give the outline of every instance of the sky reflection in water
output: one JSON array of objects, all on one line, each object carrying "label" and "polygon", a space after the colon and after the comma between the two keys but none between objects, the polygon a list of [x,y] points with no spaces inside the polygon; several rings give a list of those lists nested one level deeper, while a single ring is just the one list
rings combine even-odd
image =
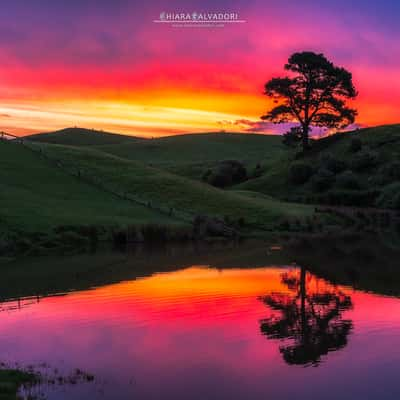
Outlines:
[{"label": "sky reflection in water", "polygon": [[294,267],[236,268],[219,270],[201,265],[65,295],[1,303],[0,348],[3,361],[38,364],[44,362],[65,371],[79,367],[96,375],[96,385],[86,384],[45,389],[48,399],[84,399],[89,398],[138,399],[279,399],[342,398],[395,399],[400,397],[400,388],[397,383],[397,370],[400,360],[400,300],[394,298],[371,294],[332,284],[300,268]]}]

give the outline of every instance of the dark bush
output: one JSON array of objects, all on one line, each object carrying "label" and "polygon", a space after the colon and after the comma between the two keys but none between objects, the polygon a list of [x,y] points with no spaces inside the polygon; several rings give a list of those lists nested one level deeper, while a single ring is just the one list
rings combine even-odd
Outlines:
[{"label": "dark bush", "polygon": [[147,224],[142,226],[140,230],[142,234],[145,241],[146,242],[165,242],[168,238],[168,229],[166,226],[154,224]]},{"label": "dark bush", "polygon": [[385,208],[389,208],[393,209],[400,210],[400,182],[396,182],[391,184],[384,187],[380,195],[377,200],[377,205],[380,207]]},{"label": "dark bush", "polygon": [[382,166],[379,170],[377,174],[372,175],[369,179],[369,184],[376,186],[385,186],[390,184],[396,181],[400,181],[400,162],[394,161],[386,164]]},{"label": "dark bush", "polygon": [[245,167],[241,162],[234,160],[227,160],[221,162],[214,168],[205,172],[203,176],[203,180],[212,185],[218,187],[222,188],[226,187],[243,182],[247,179],[247,171]]},{"label": "dark bush", "polygon": [[341,174],[337,176],[336,180],[336,184],[339,188],[344,189],[351,189],[356,190],[360,189],[360,183],[358,178],[356,174],[349,170],[346,170]]},{"label": "dark bush", "polygon": [[205,182],[208,182],[210,175],[212,174],[212,170],[211,169],[207,169],[203,174],[202,176],[202,180]]},{"label": "dark bush", "polygon": [[246,220],[242,217],[240,217],[237,221],[237,225],[240,229],[241,228],[245,227],[246,224]]},{"label": "dark bush", "polygon": [[226,223],[226,221],[217,217],[211,217],[203,215],[199,215],[194,218],[193,223],[193,235],[198,238],[210,236],[229,237],[234,237],[238,235],[236,229]]},{"label": "dark bush", "polygon": [[61,234],[69,232],[72,232],[84,237],[88,238],[92,241],[97,241],[102,233],[106,232],[105,231],[104,227],[100,226],[88,225],[61,225],[54,228],[54,232],[57,234]]},{"label": "dark bush", "polygon": [[114,230],[111,235],[112,235],[112,239],[113,243],[117,246],[122,246],[127,244],[128,242],[128,238],[127,231],[122,229],[120,230]]},{"label": "dark bush", "polygon": [[310,164],[303,162],[295,162],[290,166],[289,173],[289,178],[290,182],[294,184],[299,185],[306,183],[311,177],[312,176],[314,171],[312,166]]},{"label": "dark bush", "polygon": [[325,168],[321,168],[312,178],[311,181],[312,187],[314,191],[321,192],[326,190],[330,188],[335,181],[335,177],[333,173]]},{"label": "dark bush", "polygon": [[221,188],[224,188],[232,185],[233,183],[231,174],[228,173],[224,171],[218,170],[219,171],[211,172],[206,181],[208,183],[213,186]]},{"label": "dark bush", "polygon": [[253,173],[253,177],[256,178],[260,177],[262,174],[262,169],[260,164],[258,162],[255,168]]},{"label": "dark bush", "polygon": [[295,126],[297,127],[293,127],[282,136],[282,141],[284,145],[286,145],[290,147],[294,147],[298,145],[301,141],[302,137],[302,128],[299,126]]},{"label": "dark bush", "polygon": [[387,178],[389,182],[390,181],[396,180],[400,180],[400,161],[395,161],[384,165],[380,170],[380,174]]},{"label": "dark bush", "polygon": [[320,160],[320,164],[322,168],[326,169],[331,172],[335,174],[342,172],[346,169],[346,164],[344,161],[337,159],[329,153],[321,156]]},{"label": "dark bush", "polygon": [[63,245],[77,248],[80,247],[84,247],[88,245],[89,241],[88,237],[81,234],[77,232],[71,231],[68,231],[61,233],[59,238],[58,238]]},{"label": "dark bush", "polygon": [[362,143],[361,139],[357,138],[352,138],[349,147],[349,151],[353,153],[355,153],[361,150],[362,148]]},{"label": "dark bush", "polygon": [[394,180],[387,175],[380,172],[382,171],[380,171],[376,174],[371,174],[368,179],[368,184],[371,186],[377,187],[378,186],[384,186],[389,184],[393,182],[393,181]]},{"label": "dark bush", "polygon": [[32,248],[34,244],[33,243],[29,238],[25,237],[22,237],[15,241],[15,248],[18,252],[19,253],[23,253],[27,251],[31,248]]},{"label": "dark bush", "polygon": [[357,171],[359,172],[368,170],[374,167],[378,164],[378,155],[376,152],[370,151],[364,151],[357,153],[354,157],[351,162],[351,168],[353,171]]}]

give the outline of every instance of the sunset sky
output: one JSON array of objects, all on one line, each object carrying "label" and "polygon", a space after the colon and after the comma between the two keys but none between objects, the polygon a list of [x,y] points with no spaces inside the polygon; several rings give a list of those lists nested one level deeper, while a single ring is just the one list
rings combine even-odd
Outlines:
[{"label": "sunset sky", "polygon": [[[2,4],[0,15],[0,130],[18,134],[47,131],[70,126],[79,126],[145,136],[162,136],[180,133],[223,130],[236,131],[276,132],[279,128],[260,122],[259,117],[268,109],[268,99],[262,95],[263,85],[272,76],[281,75],[283,65],[292,52],[307,50],[322,52],[335,63],[352,71],[359,96],[353,105],[359,110],[358,124],[362,126],[400,122],[400,25],[398,21],[400,2],[396,0],[367,1],[363,0],[324,2],[320,0],[200,1],[69,0],[41,0],[31,1],[13,0]],[[246,22],[227,24],[223,27],[174,27],[169,24],[154,24],[162,12],[235,12]]]}]

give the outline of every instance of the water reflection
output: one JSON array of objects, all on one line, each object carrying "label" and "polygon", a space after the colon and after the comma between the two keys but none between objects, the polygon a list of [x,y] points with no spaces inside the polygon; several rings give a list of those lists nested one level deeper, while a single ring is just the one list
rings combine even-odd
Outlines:
[{"label": "water reflection", "polygon": [[[330,247],[324,250],[319,242],[299,249],[286,248],[268,253],[265,244],[218,245],[202,248],[181,247],[121,254],[110,253],[55,259],[26,260],[4,266],[0,283],[0,361],[27,366],[45,363],[58,370],[64,376],[78,367],[93,374],[96,382],[63,386],[55,385],[42,389],[48,400],[111,399],[115,400],[146,399],[185,400],[256,399],[267,398],[277,400],[300,399],[351,400],[360,398],[394,400],[400,398],[398,375],[400,336],[400,300],[388,294],[400,294],[399,253],[362,243],[335,242],[335,249],[330,240]],[[361,257],[360,246],[377,254],[374,258]],[[318,365],[320,368],[297,368],[292,365]],[[292,266],[294,261],[308,269]],[[333,385],[339,375],[342,384]]]},{"label": "water reflection", "polygon": [[273,311],[272,315],[260,321],[260,329],[262,334],[271,339],[290,339],[290,344],[285,344],[280,347],[280,351],[285,361],[289,364],[307,365],[308,364],[316,366],[320,363],[321,357],[331,351],[338,350],[346,346],[348,336],[354,326],[351,320],[342,318],[342,313],[352,308],[353,304],[350,296],[335,286],[331,285],[306,271],[303,266],[299,269],[282,273],[281,282],[289,289],[289,293],[271,293],[260,297],[261,301]]}]

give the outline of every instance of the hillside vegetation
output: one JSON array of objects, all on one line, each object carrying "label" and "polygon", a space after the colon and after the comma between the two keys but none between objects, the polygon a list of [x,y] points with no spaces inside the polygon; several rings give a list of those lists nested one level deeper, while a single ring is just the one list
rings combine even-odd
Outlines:
[{"label": "hillside vegetation", "polygon": [[80,181],[50,164],[24,146],[12,142],[0,141],[0,230],[46,231],[59,225],[70,224],[92,224],[103,225],[120,224],[125,225],[152,222],[172,222],[172,219],[140,205],[124,201],[104,191]]},{"label": "hillside vegetation", "polygon": [[[311,150],[304,154],[293,148],[284,147],[281,136],[274,136],[250,134],[216,133],[183,135],[156,139],[145,139],[137,140],[130,138],[128,142],[99,144],[98,133],[91,135],[87,142],[87,147],[128,160],[139,162],[141,166],[152,167],[199,181],[206,180],[212,184],[222,182],[221,187],[225,187],[235,192],[241,190],[265,194],[288,202],[388,208],[400,208],[400,125],[387,125],[338,134],[313,142]],[[222,175],[228,170],[225,160],[232,160],[246,169],[246,178],[241,178],[238,182]],[[80,146],[82,142],[71,136],[70,145]],[[255,197],[242,193],[238,195],[251,199]],[[178,206],[186,209],[188,205],[177,202]],[[51,139],[60,134],[54,133]],[[220,210],[211,210],[220,214]]]},{"label": "hillside vegetation", "polygon": [[[281,137],[264,135],[215,133],[177,136],[158,139],[142,139],[87,130],[67,129],[53,133],[34,136],[20,144],[15,141],[0,141],[0,199],[2,206],[0,212],[0,250],[2,238],[10,232],[50,232],[66,225],[126,228],[149,224],[173,228],[175,233],[162,233],[170,237],[193,234],[193,221],[203,218],[213,218],[244,233],[287,231],[319,232],[325,229],[335,229],[352,221],[358,226],[360,221],[355,210],[351,216],[344,208],[329,209],[317,207],[323,214],[317,213],[315,205],[371,207],[400,209],[400,125],[391,125],[338,134],[313,142],[311,150],[305,153],[282,145]],[[221,188],[214,187],[228,170],[240,174]],[[140,231],[134,238],[140,238],[144,231]],[[150,230],[146,234],[151,236],[154,232]]]},{"label": "hillside vegetation", "polygon": [[107,154],[94,149],[54,145],[41,145],[44,152],[60,160],[67,166],[80,170],[82,176],[101,177],[101,184],[106,188],[111,188],[119,193],[133,196],[141,200],[148,202],[150,206],[172,209],[173,215],[178,215],[184,213],[194,217],[200,214],[237,219],[242,218],[246,223],[266,229],[271,229],[282,218],[301,218],[312,215],[314,209],[303,205],[289,204],[271,199],[261,199],[218,189],[204,183],[182,177],[157,168],[147,166],[142,163]]},{"label": "hillside vegetation", "polygon": [[311,150],[304,155],[289,150],[290,160],[286,163],[276,162],[258,178],[239,184],[236,188],[269,194],[279,198],[294,201],[357,206],[391,208],[400,209],[400,125],[388,125],[378,127],[362,129],[346,133],[340,133],[315,142]]}]

